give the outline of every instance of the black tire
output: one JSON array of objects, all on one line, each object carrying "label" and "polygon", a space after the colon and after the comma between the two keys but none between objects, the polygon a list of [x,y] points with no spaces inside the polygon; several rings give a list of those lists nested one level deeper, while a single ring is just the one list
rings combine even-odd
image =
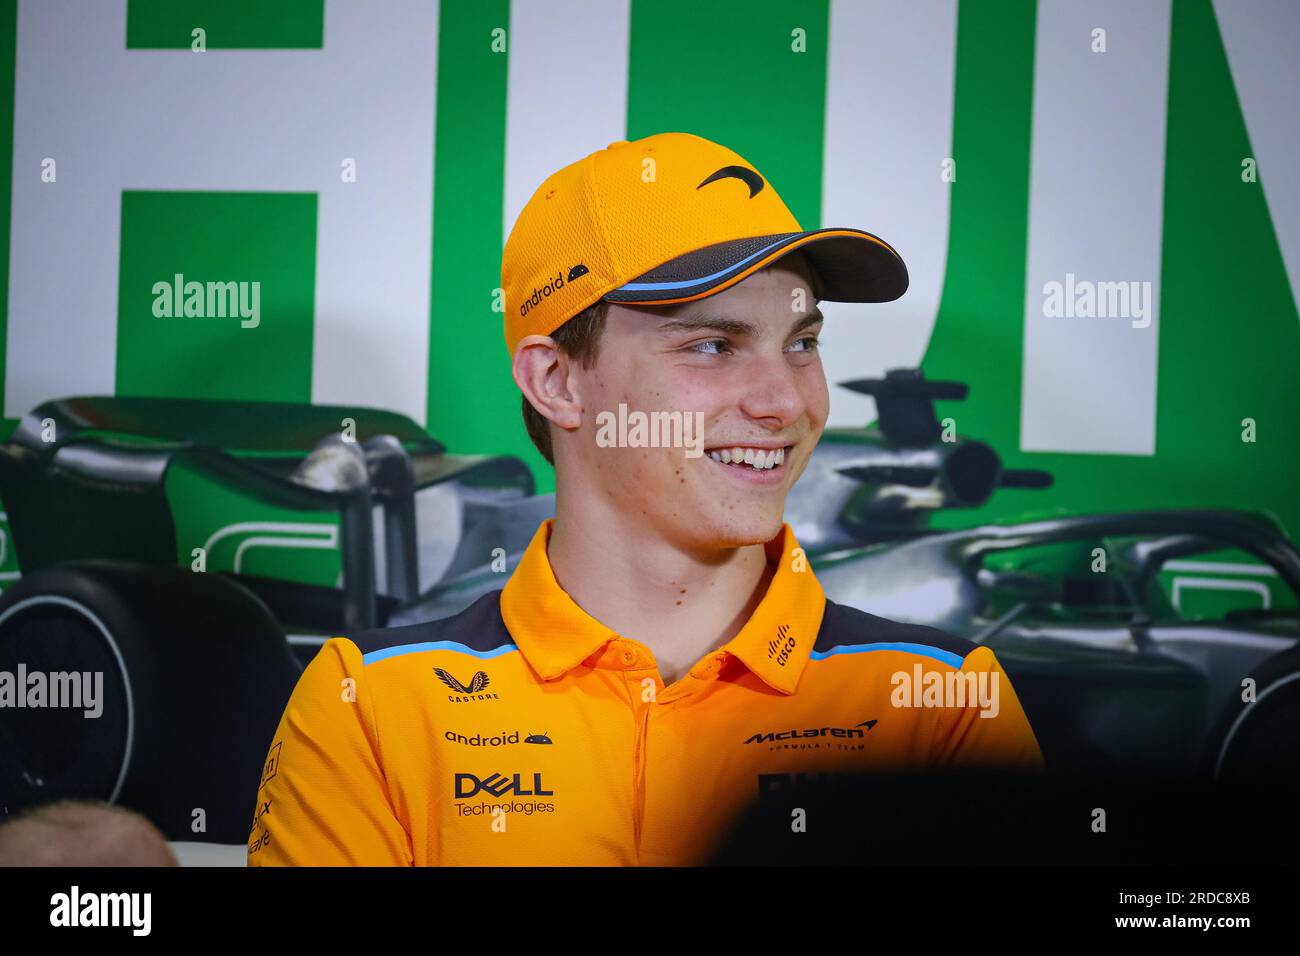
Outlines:
[{"label": "black tire", "polygon": [[1300,648],[1291,648],[1264,661],[1247,675],[1256,681],[1255,698],[1252,702],[1235,701],[1221,717],[1210,739],[1212,743],[1207,754],[1207,771],[1219,782],[1286,786],[1293,789],[1300,784]]},{"label": "black tire", "polygon": [[[8,812],[61,799],[94,799],[116,803],[144,814],[171,840],[239,843],[247,837],[265,753],[301,669],[274,617],[250,592],[223,576],[168,567],[91,560],[43,569],[21,579],[0,598],[0,671],[102,673],[101,715],[87,718],[84,709],[0,707],[0,802]],[[204,829],[194,827],[203,810]]]}]

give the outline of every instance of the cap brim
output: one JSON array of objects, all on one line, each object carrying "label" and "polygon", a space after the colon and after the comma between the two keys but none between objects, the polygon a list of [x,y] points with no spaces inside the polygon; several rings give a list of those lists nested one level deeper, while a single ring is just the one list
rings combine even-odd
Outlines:
[{"label": "cap brim", "polygon": [[908,273],[902,259],[892,247],[871,233],[847,228],[830,228],[731,240],[688,252],[664,263],[603,296],[608,301],[650,305],[691,301],[719,292],[799,248],[817,272],[819,300],[849,302],[886,302],[899,298],[908,288]]}]

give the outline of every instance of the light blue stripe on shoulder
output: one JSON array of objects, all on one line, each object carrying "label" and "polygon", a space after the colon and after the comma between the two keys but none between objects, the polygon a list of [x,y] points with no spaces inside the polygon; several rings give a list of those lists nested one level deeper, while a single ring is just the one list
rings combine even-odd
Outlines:
[{"label": "light blue stripe on shoulder", "polygon": [[454,641],[435,641],[393,646],[374,651],[363,655],[363,666],[385,659],[407,654],[436,650],[449,650],[467,654],[482,659],[490,659],[519,649],[513,644],[507,644],[486,651],[478,650]]},{"label": "light blue stripe on shoulder", "polygon": [[933,658],[957,668],[961,667],[964,659],[955,653],[931,646],[904,642],[884,642],[871,644],[851,645],[841,645],[824,652],[814,651],[809,655],[811,659],[821,660],[835,655],[885,650],[903,651]]}]

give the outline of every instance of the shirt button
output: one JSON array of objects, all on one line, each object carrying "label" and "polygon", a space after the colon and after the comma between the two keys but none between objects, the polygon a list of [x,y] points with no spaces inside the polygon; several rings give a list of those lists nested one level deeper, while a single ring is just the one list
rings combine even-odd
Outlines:
[{"label": "shirt button", "polygon": [[625,650],[623,653],[623,661],[627,664],[632,664],[636,660],[636,656],[634,652],[630,650]]}]

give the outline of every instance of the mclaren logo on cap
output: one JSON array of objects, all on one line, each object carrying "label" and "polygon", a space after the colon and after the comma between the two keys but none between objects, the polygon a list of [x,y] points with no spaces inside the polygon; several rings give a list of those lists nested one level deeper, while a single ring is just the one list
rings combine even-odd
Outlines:
[{"label": "mclaren logo on cap", "polygon": [[713,173],[702,182],[697,188],[698,189],[712,182],[727,178],[736,178],[741,180],[749,186],[751,199],[764,187],[764,182],[761,176],[755,171],[746,167],[735,165],[730,165],[721,168]]}]

